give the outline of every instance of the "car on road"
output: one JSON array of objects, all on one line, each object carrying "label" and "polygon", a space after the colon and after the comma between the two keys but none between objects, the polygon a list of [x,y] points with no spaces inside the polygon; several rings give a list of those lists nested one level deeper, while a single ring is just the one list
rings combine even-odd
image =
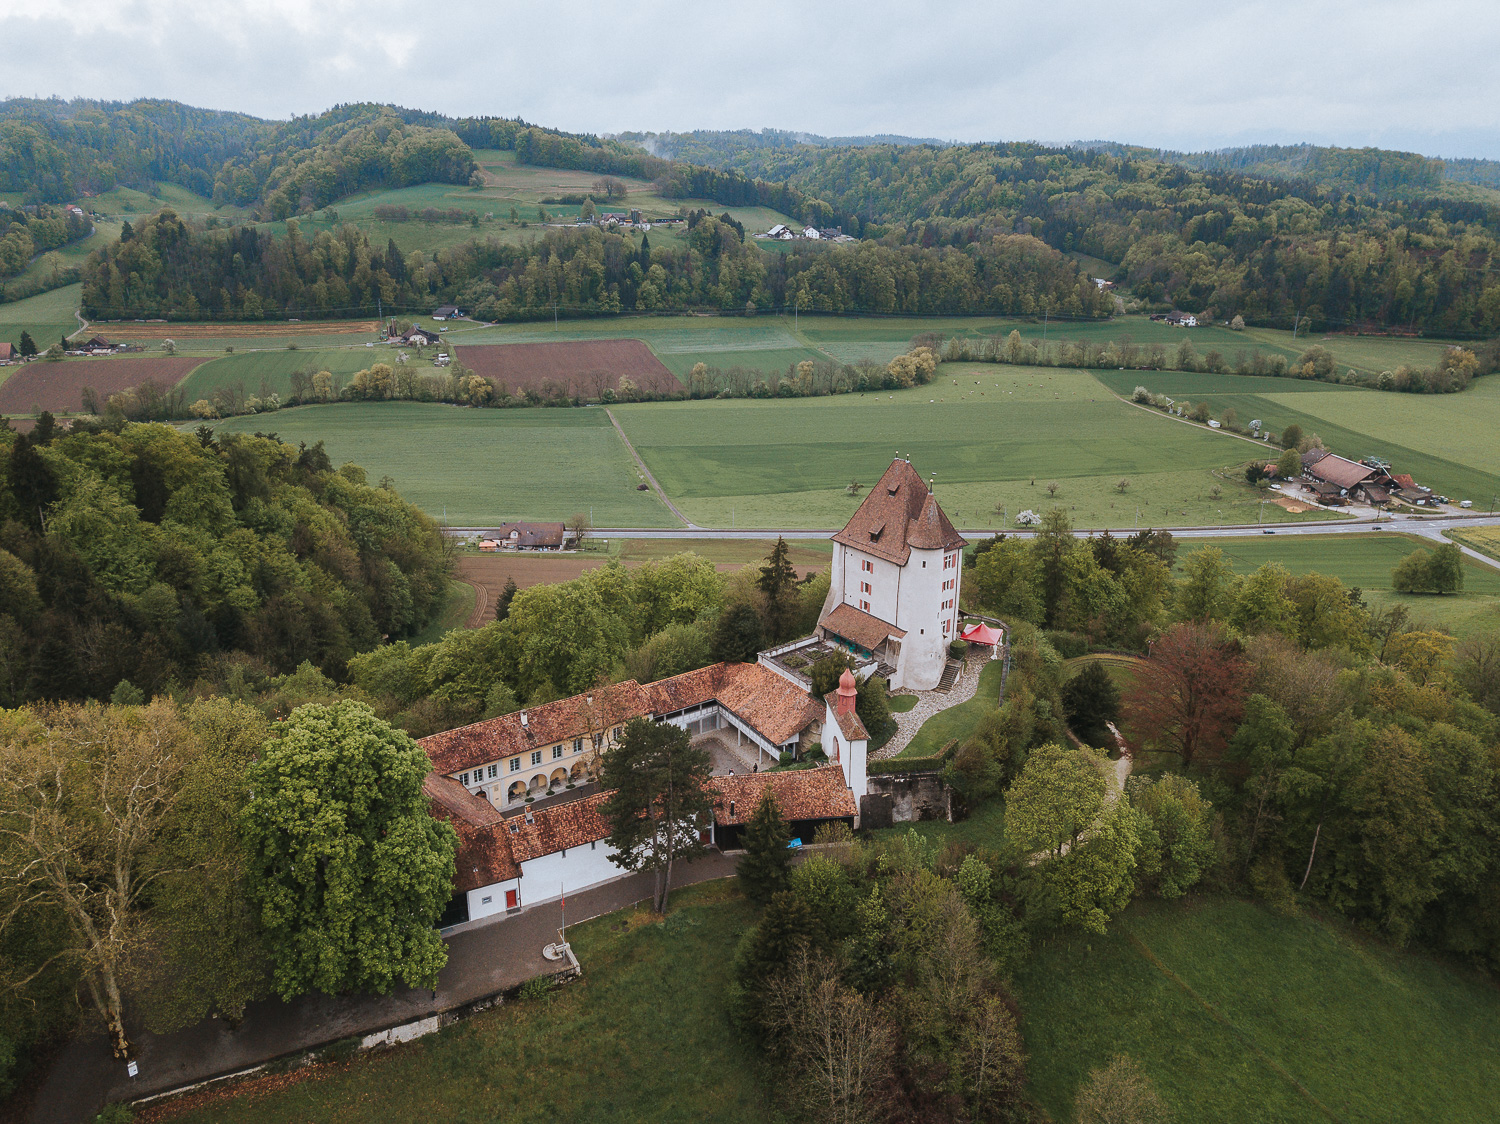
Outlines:
[{"label": "car on road", "polygon": [[1266,528],[1262,530],[1262,534],[1273,535],[1277,533],[1274,529]]}]

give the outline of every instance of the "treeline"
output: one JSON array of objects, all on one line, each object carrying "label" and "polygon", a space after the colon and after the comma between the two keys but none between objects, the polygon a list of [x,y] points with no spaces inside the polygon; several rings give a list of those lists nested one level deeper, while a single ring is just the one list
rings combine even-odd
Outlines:
[{"label": "treeline", "polygon": [[1500,283],[1492,264],[1500,257],[1500,208],[1438,196],[1382,201],[1319,187],[1310,180],[1273,180],[1223,171],[1203,171],[1111,152],[1014,143],[947,147],[889,146],[831,149],[803,146],[756,155],[766,179],[786,183],[827,204],[848,229],[898,244],[963,245],[997,230],[1030,232],[1061,251],[1079,251],[1120,265],[1111,276],[1135,298],[1153,305],[1175,304],[1226,320],[1237,314],[1254,323],[1290,326],[1299,315],[1317,330],[1355,324],[1398,326],[1451,333],[1492,334],[1500,330]]},{"label": "treeline", "polygon": [[[1075,732],[1106,745],[1105,722],[1122,723],[1134,751],[1149,750],[1172,761],[1174,773],[1157,782],[1191,780],[1213,802],[1212,829],[1197,871],[1220,886],[1252,892],[1279,909],[1294,909],[1304,895],[1399,943],[1420,942],[1500,970],[1500,818],[1500,633],[1459,640],[1418,622],[1405,604],[1377,607],[1332,576],[1291,573],[1275,562],[1239,578],[1218,548],[1206,546],[1176,560],[1176,544],[1166,532],[1075,540],[1063,512],[1053,510],[1030,542],[1001,537],[979,545],[967,585],[977,603],[1010,619],[1046,627],[1049,645],[1070,656],[1094,647],[1150,648],[1150,658],[1137,665],[1137,684],[1123,701],[1106,674],[1078,675],[1064,686],[1061,704]],[[954,759],[958,783],[979,794],[998,791],[1015,754],[999,718],[992,746],[976,745]],[[1463,562],[1450,543],[1401,562],[1394,579],[1404,588],[1461,590]],[[1008,725],[1021,729],[1053,707],[1010,696]],[[1016,819],[1014,784],[1007,798],[1007,835]],[[1129,898],[1099,905],[1105,918]],[[1132,846],[1137,872],[1153,869]]]},{"label": "treeline", "polygon": [[106,425],[81,420],[63,434],[46,414],[29,435],[0,428],[0,703],[147,695],[209,675],[227,659],[246,658],[271,672],[288,672],[305,662],[341,678],[350,658],[382,641],[420,631],[444,600],[449,565],[435,523],[387,488],[368,486],[356,465],[334,470],[320,445],[300,450],[257,435],[185,435],[163,425]]},{"label": "treeline", "polygon": [[[1405,393],[1454,393],[1466,389],[1475,377],[1500,370],[1500,341],[1492,341],[1474,349],[1454,346],[1447,349],[1433,368],[1419,368],[1404,364],[1377,374],[1341,368],[1330,350],[1316,343],[1291,360],[1279,352],[1264,353],[1258,348],[1237,348],[1228,355],[1213,347],[1200,354],[1187,334],[1174,348],[1163,343],[1137,344],[1127,338],[1102,342],[1091,340],[1027,341],[1014,329],[1007,336],[918,337],[944,360],[1093,369],[1173,370],[1305,379]],[[1155,396],[1136,400],[1153,402]]]},{"label": "treeline", "polygon": [[42,205],[27,209],[12,209],[0,203],[0,256],[0,279],[23,272],[36,254],[55,249],[84,237],[92,231],[92,225],[86,217],[59,208]]},{"label": "treeline", "polygon": [[534,242],[514,246],[491,238],[428,254],[373,248],[364,233],[350,226],[304,239],[293,221],[284,239],[254,228],[199,231],[167,210],[122,233],[122,240],[90,255],[83,269],[83,309],[95,318],[252,319],[289,315],[334,317],[388,309],[424,307],[434,300],[454,301],[491,321],[552,317],[555,308],[577,315],[705,309],[753,312],[796,306],[806,311],[929,314],[1030,314],[1047,307],[1057,314],[1107,317],[1111,304],[1070,260],[1031,237],[1002,235],[961,248],[845,244],[782,255],[766,253],[745,240],[743,228],[726,216],[690,215],[686,249],[654,249],[644,235],[638,247],[630,236],[589,229],[552,230]]}]

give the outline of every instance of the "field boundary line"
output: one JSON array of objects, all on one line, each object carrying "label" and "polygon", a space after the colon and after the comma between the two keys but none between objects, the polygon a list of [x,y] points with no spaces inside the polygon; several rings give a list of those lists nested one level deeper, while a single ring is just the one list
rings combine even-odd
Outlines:
[{"label": "field boundary line", "polygon": [[467,629],[475,629],[480,627],[483,622],[484,614],[488,608],[489,597],[487,587],[463,578],[456,577],[451,580],[461,584],[468,585],[476,591],[475,607],[464,626]]},{"label": "field boundary line", "polygon": [[1289,1084],[1321,1114],[1337,1124],[1346,1124],[1343,1118],[1326,1105],[1289,1071],[1265,1052],[1251,1036],[1241,1029],[1213,1004],[1201,996],[1177,973],[1165,965],[1135,932],[1121,921],[1121,928],[1129,941],[1149,964],[1180,989],[1216,1021],[1242,1042],[1255,1056]]},{"label": "field boundary line", "polygon": [[667,495],[636,450],[612,411],[606,406],[605,412],[623,444],[645,477],[648,483],[668,509],[683,523],[686,529],[698,530],[702,529],[690,521]]}]

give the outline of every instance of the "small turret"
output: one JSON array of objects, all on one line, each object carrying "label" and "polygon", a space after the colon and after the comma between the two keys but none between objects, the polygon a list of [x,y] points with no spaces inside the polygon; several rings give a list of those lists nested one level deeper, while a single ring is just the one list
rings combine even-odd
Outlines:
[{"label": "small turret", "polygon": [[857,685],[855,677],[847,667],[842,674],[836,691],[837,697],[836,713],[842,715],[855,713],[857,698]]}]

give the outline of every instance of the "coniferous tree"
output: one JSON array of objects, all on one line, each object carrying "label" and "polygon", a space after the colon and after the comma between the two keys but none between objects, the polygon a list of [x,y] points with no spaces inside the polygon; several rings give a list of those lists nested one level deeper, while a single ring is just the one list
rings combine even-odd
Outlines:
[{"label": "coniferous tree", "polygon": [[711,655],[714,660],[730,662],[753,662],[762,646],[762,633],[760,616],[752,605],[742,602],[728,606],[720,616],[716,624],[711,643]]},{"label": "coniferous tree", "polygon": [[495,621],[503,621],[508,617],[511,605],[518,591],[514,578],[508,576],[497,605]]},{"label": "coniferous tree", "polygon": [[796,607],[794,588],[797,578],[796,571],[789,560],[789,548],[783,537],[778,537],[778,541],[760,572],[756,585],[766,596],[767,640],[773,643],[783,639]]},{"label": "coniferous tree", "polygon": [[762,904],[770,900],[772,895],[787,888],[791,854],[788,847],[790,832],[773,791],[767,788],[746,826],[743,842],[746,853],[739,863],[737,873],[741,887],[750,900]]},{"label": "coniferous tree", "polygon": [[34,356],[39,352],[34,340],[28,332],[23,330],[20,335],[18,349],[20,356],[24,358]]},{"label": "coniferous tree", "polygon": [[1118,717],[1120,704],[1120,693],[1101,661],[1095,660],[1086,664],[1062,689],[1062,700],[1069,724],[1077,736],[1092,745],[1103,745],[1107,734],[1106,723],[1115,721]]}]

